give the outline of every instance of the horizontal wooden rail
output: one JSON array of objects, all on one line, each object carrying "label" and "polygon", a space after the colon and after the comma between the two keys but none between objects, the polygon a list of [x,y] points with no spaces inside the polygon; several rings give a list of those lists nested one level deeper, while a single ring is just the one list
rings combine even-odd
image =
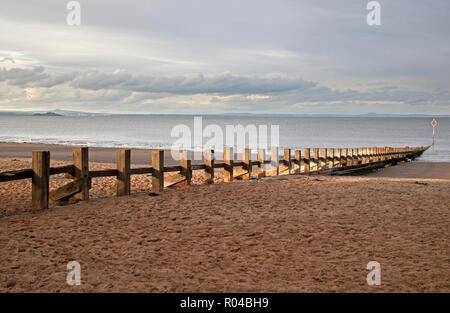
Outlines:
[{"label": "horizontal wooden rail", "polygon": [[66,166],[54,167],[50,167],[50,175],[54,175],[66,173],[73,173],[74,171],[74,166],[72,165],[64,165]]},{"label": "horizontal wooden rail", "polygon": [[131,168],[130,170],[130,174],[132,175],[149,174],[153,173],[153,168],[146,167],[144,168]]},{"label": "horizontal wooden rail", "polygon": [[103,170],[91,170],[88,172],[89,177],[93,178],[108,177],[113,176],[117,176],[118,174],[118,170],[116,169],[105,169]]},{"label": "horizontal wooden rail", "polygon": [[21,170],[18,170],[0,173],[0,182],[4,182],[18,180],[32,178],[33,174],[33,170],[31,169],[25,169]]}]

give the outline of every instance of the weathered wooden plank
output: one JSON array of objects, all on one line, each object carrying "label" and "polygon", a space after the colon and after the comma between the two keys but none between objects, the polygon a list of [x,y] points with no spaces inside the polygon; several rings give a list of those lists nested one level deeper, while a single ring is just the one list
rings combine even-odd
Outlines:
[{"label": "weathered wooden plank", "polygon": [[242,179],[245,180],[249,180],[251,177],[252,170],[251,153],[251,149],[247,148],[245,148],[243,152],[244,156],[243,166],[243,168],[247,173],[243,175],[242,174]]},{"label": "weathered wooden plank", "polygon": [[363,156],[362,160],[362,164],[366,164],[369,163],[368,156],[368,147],[363,147],[362,150],[362,156]]},{"label": "weathered wooden plank", "polygon": [[72,196],[81,191],[81,180],[75,180],[50,192],[50,199],[53,201],[58,201],[68,197]]},{"label": "weathered wooden plank", "polygon": [[295,174],[300,174],[301,170],[301,150],[296,150],[295,153],[295,158],[294,163],[299,167],[295,168]]},{"label": "weathered wooden plank", "polygon": [[54,167],[50,167],[50,175],[54,175],[66,173],[73,173],[74,171],[74,166],[72,165],[64,165],[66,166]]},{"label": "weathered wooden plank", "polygon": [[353,164],[353,150],[352,148],[348,148],[347,151],[347,161],[346,166],[352,166]]},{"label": "weathered wooden plank", "polygon": [[290,172],[289,167],[283,164],[279,164],[278,171],[280,176],[281,175],[288,175]]},{"label": "weathered wooden plank", "polygon": [[310,155],[310,148],[305,148],[304,151],[304,173],[309,173],[310,171],[311,162]]},{"label": "weathered wooden plank", "polygon": [[235,169],[233,173],[233,177],[236,178],[240,177],[249,173],[248,172],[246,169],[242,169],[242,168],[240,169]]},{"label": "weathered wooden plank", "polygon": [[343,148],[341,151],[341,161],[342,167],[347,166],[348,164],[349,159],[348,158],[348,148]]},{"label": "weathered wooden plank", "polygon": [[258,163],[258,178],[265,177],[266,175],[265,156],[265,149],[258,149],[257,153]]},{"label": "weathered wooden plank", "polygon": [[215,157],[213,148],[205,151],[204,160],[205,164],[205,171],[204,176],[205,174],[205,180],[207,184],[213,184],[214,182],[214,177],[215,171],[214,173],[215,163]]},{"label": "weathered wooden plank", "polygon": [[279,174],[279,148],[277,147],[271,147],[271,168],[270,170],[266,172],[266,176],[278,176]]},{"label": "weathered wooden plank", "polygon": [[[283,152],[283,162],[284,164],[287,168],[287,173],[290,174],[291,174],[292,166],[291,153],[291,149],[287,148],[285,148]],[[280,172],[281,174],[281,169]],[[283,172],[285,172],[284,170]]]},{"label": "weathered wooden plank", "polygon": [[130,174],[131,152],[129,149],[120,149],[116,151],[117,170],[116,191],[117,196],[121,196],[130,195]]},{"label": "weathered wooden plank", "polygon": [[[320,163],[319,148],[313,148],[313,159],[314,165],[316,171],[319,170]],[[313,166],[311,166],[311,170],[312,168]]]},{"label": "weathered wooden plank", "polygon": [[175,185],[186,181],[186,176],[180,173],[176,173],[178,174],[175,174],[165,178],[164,181],[164,188],[173,186]]},{"label": "weathered wooden plank", "polygon": [[326,169],[327,167],[327,148],[321,148],[321,152],[320,153],[318,169]]},{"label": "weathered wooden plank", "polygon": [[153,170],[152,175],[152,186],[151,188],[152,192],[157,193],[162,192],[164,188],[164,150],[152,150],[152,166]]},{"label": "weathered wooden plank", "polygon": [[74,176],[78,180],[80,180],[80,192],[74,195],[75,198],[83,200],[89,200],[89,153],[87,147],[77,147],[73,149]]},{"label": "weathered wooden plank", "polygon": [[232,182],[233,180],[233,169],[234,165],[233,162],[234,158],[233,149],[232,147],[224,147],[224,157],[223,155],[225,165],[224,168],[224,182]]},{"label": "weathered wooden plank", "polygon": [[142,167],[138,168],[131,168],[130,171],[130,175],[150,174],[153,172],[153,168],[149,167]]},{"label": "weathered wooden plank", "polygon": [[193,164],[192,166],[191,164],[191,169],[194,170],[205,170],[206,167],[205,164]]},{"label": "weathered wooden plank", "polygon": [[214,168],[224,168],[225,167],[225,163],[215,163],[214,166]]},{"label": "weathered wooden plank", "polygon": [[44,209],[48,209],[49,197],[49,179],[50,157],[50,151],[32,151],[32,168],[33,172],[32,179],[32,210],[35,211]]},{"label": "weathered wooden plank", "polygon": [[11,171],[0,173],[0,182],[12,181],[17,180],[32,178],[33,174],[33,170],[31,169],[25,169],[21,170]]},{"label": "weathered wooden plank", "polygon": [[191,184],[192,174],[191,161],[192,163],[192,151],[184,150],[180,150],[180,163],[181,169],[180,173],[185,177],[185,183],[184,181],[182,185],[189,185]]},{"label": "weathered wooden plank", "polygon": [[178,172],[182,171],[182,166],[180,165],[175,165],[177,166],[172,166],[164,167],[164,172]]},{"label": "weathered wooden plank", "polygon": [[327,168],[334,168],[335,164],[335,149],[333,148],[328,148],[327,166]]},{"label": "weathered wooden plank", "polygon": [[342,149],[340,148],[336,148],[335,156],[334,167],[341,167],[342,165]]},{"label": "weathered wooden plank", "polygon": [[363,149],[361,148],[357,148],[357,164],[363,164]]},{"label": "weathered wooden plank", "polygon": [[[116,169],[106,169],[102,170],[93,170],[89,171],[89,177],[92,178],[106,177],[117,176],[118,174],[118,170]],[[75,177],[71,176],[66,176],[66,178],[69,178],[76,179]]]}]

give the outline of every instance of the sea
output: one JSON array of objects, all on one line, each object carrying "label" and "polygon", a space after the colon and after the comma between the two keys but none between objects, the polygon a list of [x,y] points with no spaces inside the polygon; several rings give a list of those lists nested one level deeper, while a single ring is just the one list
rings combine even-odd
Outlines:
[{"label": "sea", "polygon": [[[76,146],[106,147],[142,149],[169,149],[176,143],[180,136],[179,130],[189,129],[194,149],[202,149],[210,137],[205,136],[205,129],[221,129],[224,138],[222,143],[227,144],[226,131],[227,126],[257,127],[259,138],[263,138],[266,132],[269,147],[272,135],[278,127],[278,147],[283,148],[299,149],[308,148],[345,148],[382,146],[403,147],[423,146],[432,145],[432,118],[386,117],[277,117],[261,116],[229,116],[159,115],[113,115],[109,116],[0,116],[0,142],[11,143],[30,143],[53,144]],[[437,118],[434,145],[423,154],[419,161],[436,162],[450,162],[450,118]],[[234,145],[237,151],[249,143],[235,141]]]}]

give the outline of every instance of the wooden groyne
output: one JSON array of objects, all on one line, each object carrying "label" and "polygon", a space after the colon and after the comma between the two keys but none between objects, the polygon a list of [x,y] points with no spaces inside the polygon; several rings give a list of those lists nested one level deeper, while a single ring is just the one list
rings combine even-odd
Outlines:
[{"label": "wooden groyne", "polygon": [[[224,182],[231,182],[235,179],[251,179],[253,168],[257,166],[257,177],[261,178],[269,176],[288,175],[309,175],[314,174],[343,175],[380,168],[418,157],[430,146],[404,147],[400,148],[386,147],[340,148],[305,148],[302,155],[302,150],[295,150],[293,156],[291,149],[284,149],[280,159],[278,147],[271,147],[271,158],[266,160],[266,151],[258,148],[257,155],[257,160],[252,160],[251,149],[244,149],[242,160],[235,160],[235,155],[231,147],[224,147],[222,164],[216,162],[214,150],[204,151],[204,164],[192,164],[192,151],[180,150],[180,163],[176,166],[164,166],[164,150],[151,150],[151,167],[131,168],[131,149],[119,149],[116,153],[117,169],[89,170],[89,149],[85,147],[73,148],[73,165],[50,167],[50,151],[32,151],[32,168],[0,173],[0,182],[5,182],[32,178],[32,210],[48,209],[49,201],[67,201],[72,198],[82,200],[89,200],[89,191],[92,179],[100,177],[116,177],[116,196],[130,195],[130,175],[152,174],[151,192],[156,193],[162,192],[165,188],[175,185],[181,185],[186,186],[191,184],[192,170],[203,170],[207,184],[214,182],[215,169],[224,168]],[[73,179],[70,183],[51,191],[49,187],[50,175],[65,174],[66,178]],[[164,173],[176,172],[174,176],[165,177]]]}]

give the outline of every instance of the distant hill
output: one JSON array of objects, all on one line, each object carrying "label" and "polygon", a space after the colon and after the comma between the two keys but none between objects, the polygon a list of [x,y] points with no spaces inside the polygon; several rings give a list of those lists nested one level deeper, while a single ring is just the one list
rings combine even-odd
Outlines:
[{"label": "distant hill", "polygon": [[0,116],[107,116],[112,114],[95,113],[85,112],[76,111],[62,110],[57,109],[55,110],[51,110],[46,112],[44,111],[1,111],[0,109]]},{"label": "distant hill", "polygon": [[63,115],[59,114],[53,112],[48,112],[44,113],[36,113],[32,115],[34,116],[61,116]]},{"label": "distant hill", "polygon": [[330,117],[333,118],[346,117],[350,118],[352,117],[359,118],[363,117],[372,118],[449,118],[450,115],[414,114],[387,114],[377,113],[355,114],[332,114],[320,113],[300,114],[266,113],[221,113],[213,114],[215,113],[204,114],[200,113],[194,114],[172,114],[162,113],[158,114],[138,113],[116,113],[112,114],[106,113],[98,113],[75,111],[55,109],[46,112],[44,111],[0,111],[0,116],[71,116],[84,117],[107,116],[216,116],[239,117],[302,117],[309,118],[313,117],[320,118],[326,118]]}]

